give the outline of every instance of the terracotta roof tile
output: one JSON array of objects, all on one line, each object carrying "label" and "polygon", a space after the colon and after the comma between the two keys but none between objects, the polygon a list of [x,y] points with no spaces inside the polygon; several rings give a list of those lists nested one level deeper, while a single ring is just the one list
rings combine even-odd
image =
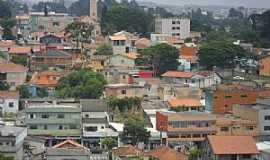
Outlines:
[{"label": "terracotta roof tile", "polygon": [[0,91],[0,98],[19,98],[19,92],[15,91]]},{"label": "terracotta roof tile", "polygon": [[169,100],[168,102],[171,108],[172,106],[172,108],[185,106],[188,107],[201,107],[202,105],[200,101],[200,99],[171,99],[173,100]]},{"label": "terracotta roof tile", "polygon": [[127,145],[125,146],[119,147],[115,149],[114,148],[112,152],[118,156],[121,157],[135,157],[142,156],[143,154],[143,152],[137,148],[131,145]]},{"label": "terracotta roof tile", "polygon": [[190,78],[194,76],[194,74],[189,72],[174,71],[167,71],[166,73],[162,74],[162,77],[166,77],[179,78]]},{"label": "terracotta roof tile", "polygon": [[72,140],[67,140],[65,141],[64,141],[52,147],[52,148],[56,148],[54,149],[59,148],[77,148],[89,150],[88,148]]},{"label": "terracotta roof tile", "polygon": [[151,41],[149,39],[145,38],[140,38],[142,39],[137,40],[135,43],[136,48],[140,49],[144,49],[150,47],[151,45]]},{"label": "terracotta roof tile", "polygon": [[[46,71],[38,73],[34,73],[31,80],[30,79],[30,84],[34,85],[38,85],[48,87],[56,87],[58,83],[58,79],[62,77],[64,74],[65,73],[61,72],[49,70],[50,71]],[[56,79],[54,78],[52,77],[56,77]]]},{"label": "terracotta roof tile", "polygon": [[175,150],[165,146],[161,146],[159,147],[154,150],[150,151],[145,154],[145,156],[150,156],[156,158],[158,158],[160,160],[188,160],[188,156],[182,153],[175,151]]},{"label": "terracotta roof tile", "polygon": [[0,63],[0,72],[5,72],[3,73],[8,72],[27,72],[28,70],[29,69],[21,65],[12,63]]},{"label": "terracotta roof tile", "polygon": [[27,54],[31,53],[31,48],[29,47],[11,47],[9,51],[10,54]]},{"label": "terracotta roof tile", "polygon": [[222,155],[231,154],[259,154],[259,152],[256,146],[256,144],[253,138],[254,137],[248,136],[208,136],[208,140],[211,147],[215,155],[216,154],[224,154]]}]

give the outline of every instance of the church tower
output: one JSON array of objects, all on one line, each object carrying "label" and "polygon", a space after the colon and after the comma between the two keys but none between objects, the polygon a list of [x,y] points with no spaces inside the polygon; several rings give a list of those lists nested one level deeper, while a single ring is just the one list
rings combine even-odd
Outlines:
[{"label": "church tower", "polygon": [[97,0],[90,0],[90,18],[93,20],[97,21],[98,20],[97,11]]}]

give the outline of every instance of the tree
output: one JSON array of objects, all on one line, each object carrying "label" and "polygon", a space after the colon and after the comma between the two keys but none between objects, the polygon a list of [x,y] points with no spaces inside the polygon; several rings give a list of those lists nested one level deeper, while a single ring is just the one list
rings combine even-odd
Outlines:
[{"label": "tree", "polygon": [[189,160],[197,160],[201,157],[202,153],[202,151],[201,150],[196,148],[192,148],[189,152]]},{"label": "tree", "polygon": [[99,45],[97,49],[95,54],[98,55],[112,55],[113,53],[113,49],[111,44],[107,43],[102,43],[104,44]]},{"label": "tree", "polygon": [[144,63],[146,65],[151,65],[155,74],[159,76],[169,70],[175,70],[177,69],[179,64],[177,60],[179,57],[179,53],[178,49],[174,47],[164,43],[165,44],[159,44],[143,50],[142,56],[140,58],[143,64]]},{"label": "tree", "polygon": [[33,10],[37,12],[43,12],[44,10],[44,6],[46,6],[49,12],[50,11],[58,13],[67,13],[67,9],[63,3],[47,2],[39,2],[38,4],[34,4],[32,7]]},{"label": "tree", "polygon": [[87,70],[77,70],[79,71],[74,71],[66,77],[62,77],[59,81],[57,88],[56,87],[57,96],[63,98],[90,98],[95,99],[100,98],[103,93],[104,86],[106,83],[105,79],[104,79],[103,75]]},{"label": "tree", "polygon": [[20,97],[21,98],[30,98],[31,96],[31,94],[29,90],[28,86],[24,85],[21,85],[17,87],[16,90],[19,91]]},{"label": "tree", "polygon": [[143,121],[139,119],[128,119],[124,125],[123,133],[122,133],[121,137],[123,140],[123,141],[133,145],[137,145],[142,142],[145,144],[147,144],[149,140],[150,134],[150,133],[145,127],[145,125]]},{"label": "tree", "polygon": [[139,110],[140,106],[141,108],[141,103],[142,99],[138,97],[123,98],[121,99],[114,97],[109,97],[107,103],[108,101],[108,105],[112,110],[113,111],[117,108],[120,112],[125,113],[123,112],[127,112],[131,110],[135,111]]},{"label": "tree", "polygon": [[71,14],[72,15],[78,16],[89,15],[89,9],[90,11],[89,5],[90,7],[90,1],[88,0],[79,0],[75,2],[71,4],[71,5],[68,10],[69,10],[69,11]]},{"label": "tree", "polygon": [[10,6],[8,2],[1,0],[0,1],[0,12],[1,10],[0,15],[0,19],[6,19],[11,18],[12,14],[12,11]]},{"label": "tree", "polygon": [[12,56],[11,62],[25,66],[29,65],[28,64],[28,58],[24,56],[18,56],[14,55],[16,56]]},{"label": "tree", "polygon": [[223,31],[212,31],[208,33],[206,37],[207,42],[216,41],[221,41],[232,42],[236,40],[231,33],[230,33]]},{"label": "tree", "polygon": [[131,8],[126,6],[120,5],[115,5],[117,6],[112,6],[106,13],[102,19],[102,23],[103,33],[108,34],[110,34],[123,30],[130,32],[136,32],[145,35],[151,31],[153,31],[153,16],[142,9],[138,8]]},{"label": "tree", "polygon": [[0,160],[14,160],[14,157],[8,157],[1,154],[0,155]]},{"label": "tree", "polygon": [[44,97],[48,97],[48,93],[46,89],[47,88],[38,88],[37,91],[37,96],[43,98]]},{"label": "tree", "polygon": [[75,22],[71,23],[65,28],[67,36],[72,39],[75,41],[76,41],[76,45],[77,49],[79,46],[79,42],[81,42],[81,50],[83,50],[83,42],[87,42],[89,43],[91,42],[91,38],[93,30],[94,30],[94,26],[88,23],[80,22]]},{"label": "tree", "polygon": [[237,58],[241,58],[250,56],[251,55],[244,50],[244,49],[237,45],[235,45],[231,42],[221,41],[212,41],[203,45],[200,49],[199,53],[200,65],[205,66],[208,68],[210,68],[214,66],[225,68],[229,68],[233,67],[234,61]]},{"label": "tree", "polygon": [[1,81],[0,82],[0,90],[9,90],[10,86],[7,82]]},{"label": "tree", "polygon": [[111,152],[114,147],[117,147],[118,143],[116,139],[112,138],[106,138],[102,140],[101,143],[101,144],[105,146],[107,151],[108,151],[109,155],[109,159],[113,159],[111,158],[112,156],[112,152]]},{"label": "tree", "polygon": [[240,19],[244,18],[244,17],[243,13],[239,11],[234,8],[231,8],[229,11],[228,19],[229,18],[233,18]]}]

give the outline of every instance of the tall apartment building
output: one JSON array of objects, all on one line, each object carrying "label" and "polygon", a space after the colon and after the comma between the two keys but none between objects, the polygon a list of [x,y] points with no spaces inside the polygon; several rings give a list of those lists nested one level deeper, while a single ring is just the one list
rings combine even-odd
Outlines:
[{"label": "tall apartment building", "polygon": [[4,126],[0,126],[0,154],[1,154],[5,155],[3,156],[14,157],[14,160],[23,160],[24,153],[23,148],[23,146],[24,140],[27,135],[27,128],[19,127]]},{"label": "tall apartment building", "polygon": [[176,18],[157,18],[155,21],[155,33],[164,34],[168,34],[172,36],[177,37],[181,39],[185,39],[189,37],[190,37],[190,19]]}]

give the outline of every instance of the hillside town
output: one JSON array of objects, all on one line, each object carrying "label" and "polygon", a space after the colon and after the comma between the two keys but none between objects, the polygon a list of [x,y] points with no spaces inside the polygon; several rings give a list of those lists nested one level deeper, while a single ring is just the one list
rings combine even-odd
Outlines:
[{"label": "hillside town", "polygon": [[0,160],[270,160],[270,12],[267,8],[261,9],[237,7],[226,10],[187,9],[182,12],[174,12],[158,6],[140,5],[134,0],[118,2],[114,0],[80,0],[73,2],[69,8],[65,7],[65,0],[55,0],[51,2],[41,1],[31,6],[16,0],[0,0]]}]

